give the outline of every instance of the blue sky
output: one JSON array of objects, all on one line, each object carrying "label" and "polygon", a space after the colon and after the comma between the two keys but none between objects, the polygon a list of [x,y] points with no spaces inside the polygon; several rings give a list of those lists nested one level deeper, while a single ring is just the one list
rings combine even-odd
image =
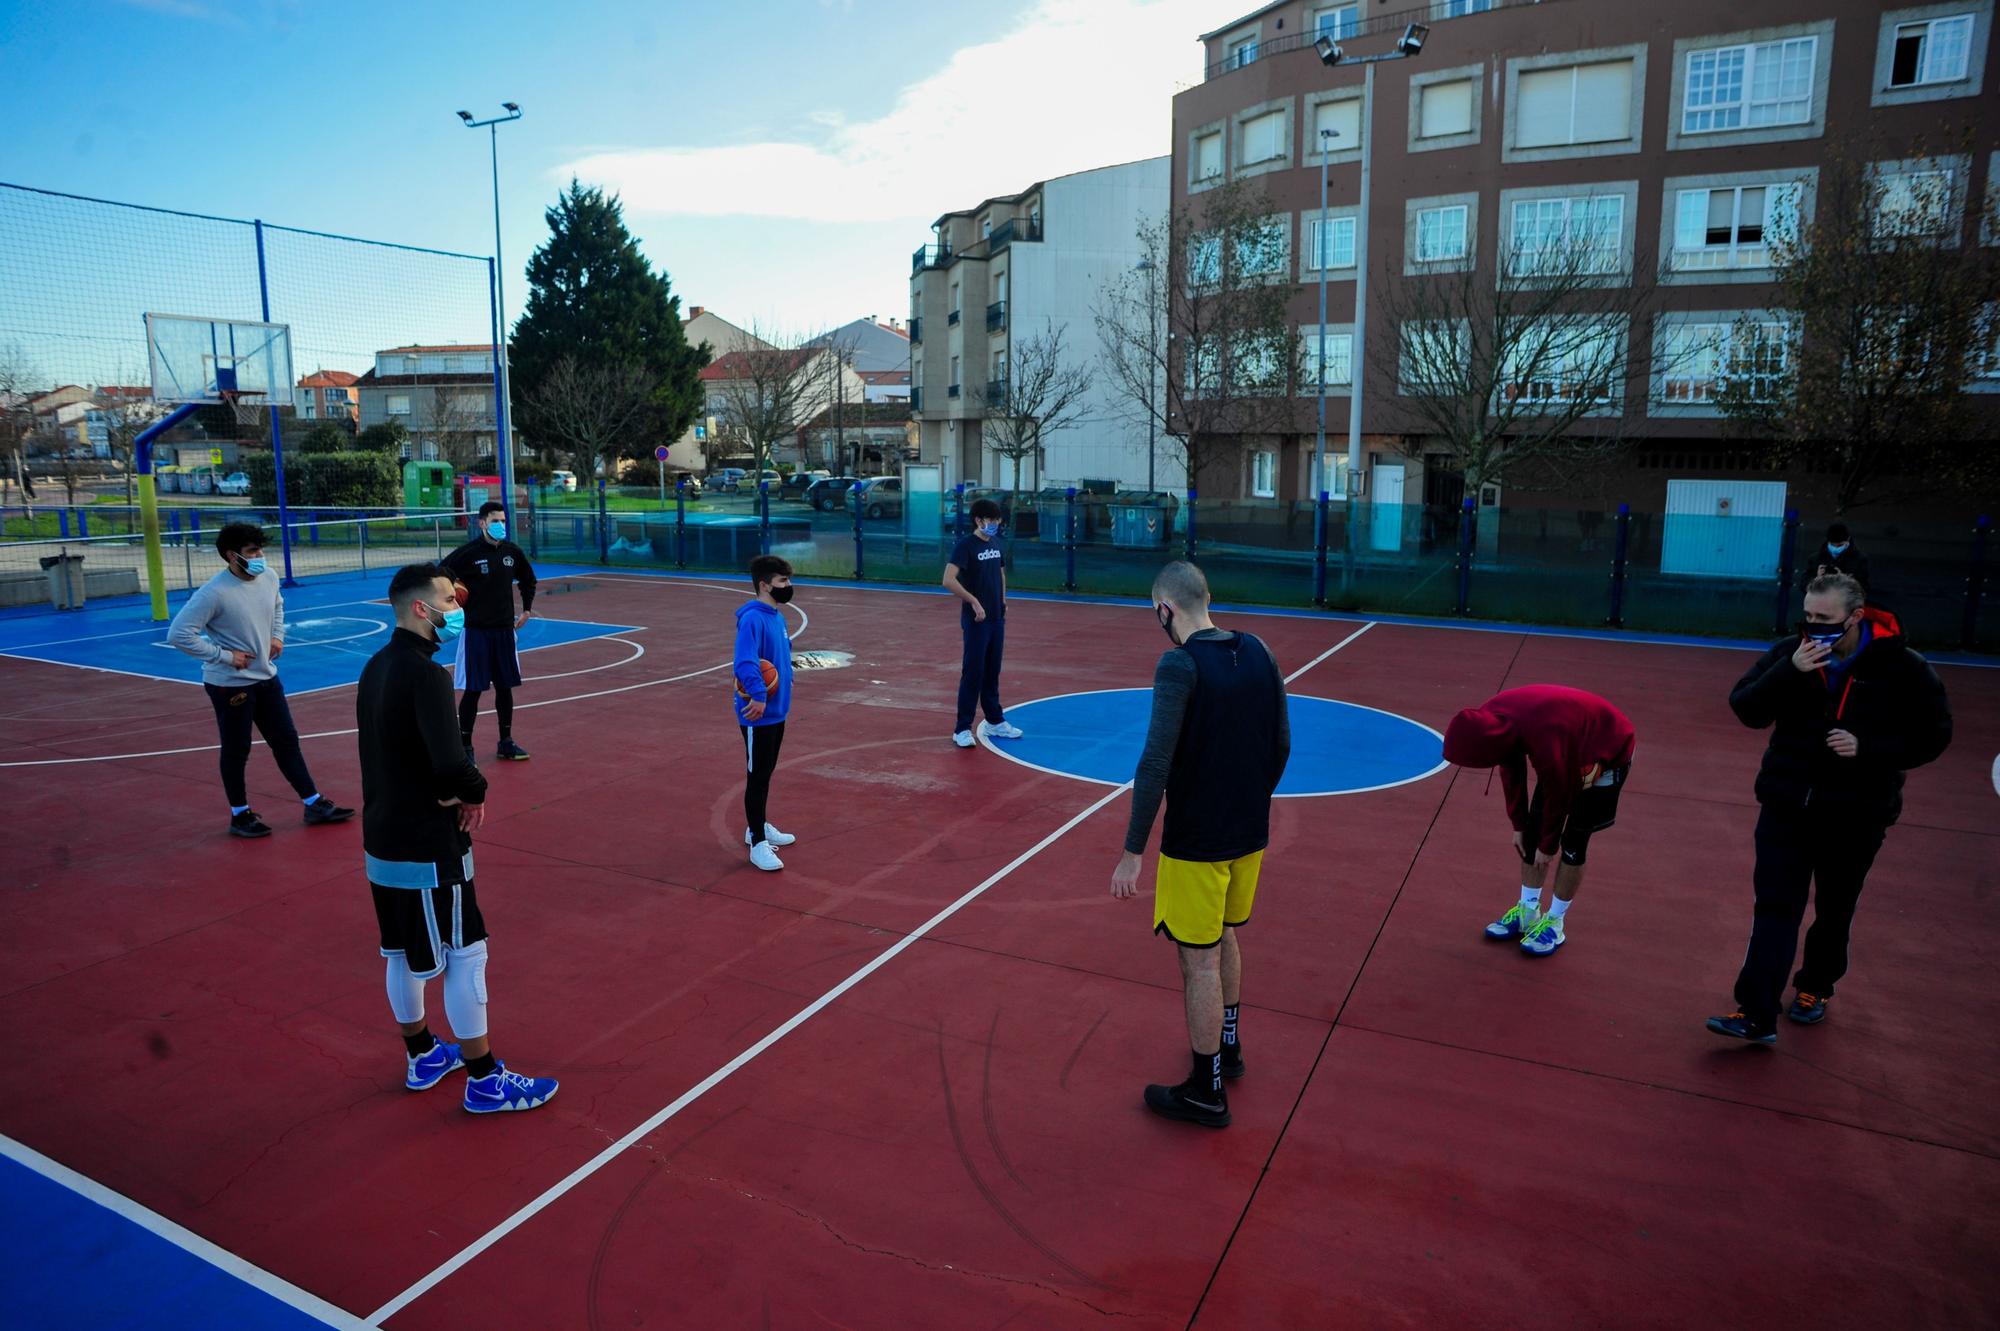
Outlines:
[{"label": "blue sky", "polygon": [[750,4],[307,3],[286,0],[0,0],[0,181],[474,253],[493,251],[486,132],[461,128],[456,109],[491,115],[503,99],[521,103],[526,117],[501,129],[501,182],[509,312],[519,314],[525,257],[547,232],[541,212],[571,171],[626,196],[628,221],[684,302],[777,329],[807,331],[868,314],[906,314],[909,258],[936,214],[1061,173],[1167,152],[1172,91],[1200,74],[1196,35],[1242,8],[1191,0],[1030,0],[1018,5],[872,0],[764,0]]}]

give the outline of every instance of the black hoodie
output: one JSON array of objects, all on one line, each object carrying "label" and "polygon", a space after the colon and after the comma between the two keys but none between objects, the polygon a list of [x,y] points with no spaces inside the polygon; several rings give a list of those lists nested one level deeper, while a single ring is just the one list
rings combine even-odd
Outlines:
[{"label": "black hoodie", "polygon": [[[1952,721],[1944,686],[1924,658],[1906,645],[1894,615],[1872,607],[1863,612],[1870,636],[1844,670],[1801,672],[1791,662],[1801,640],[1795,636],[1779,641],[1737,682],[1729,703],[1743,724],[1755,728],[1774,727],[1754,790],[1760,803],[1783,808],[1830,807],[1859,818],[1893,824],[1901,813],[1904,772],[1936,760],[1950,744]],[[1856,737],[1857,755],[1842,759],[1827,746],[1827,734],[1838,728]]]}]

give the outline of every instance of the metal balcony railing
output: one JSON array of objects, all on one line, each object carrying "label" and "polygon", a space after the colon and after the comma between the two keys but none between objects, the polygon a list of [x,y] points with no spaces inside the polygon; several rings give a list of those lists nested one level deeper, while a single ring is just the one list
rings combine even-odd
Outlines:
[{"label": "metal balcony railing", "polygon": [[1007,302],[1003,300],[988,304],[985,313],[986,327],[989,332],[999,331],[1007,326]]},{"label": "metal balcony railing", "polygon": [[[1343,43],[1381,34],[1400,33],[1410,23],[1435,24],[1445,20],[1472,17],[1494,11],[1539,4],[1552,4],[1559,0],[1433,0],[1429,3],[1360,18],[1356,24],[1342,24],[1337,39]],[[1281,54],[1313,47],[1320,34],[1314,27],[1301,31],[1258,42],[1249,59],[1229,55],[1206,66],[1204,82]]]},{"label": "metal balcony railing", "polygon": [[928,269],[934,269],[944,267],[952,256],[948,246],[938,245],[926,245],[918,248],[912,255],[912,274],[914,275]]},{"label": "metal balcony railing", "polygon": [[948,399],[958,399],[961,395],[961,385],[956,383],[948,385],[947,392]]},{"label": "metal balcony railing", "polygon": [[985,401],[989,406],[1004,407],[1009,400],[1009,381],[1003,377],[990,380],[986,386]]},{"label": "metal balcony railing", "polygon": [[909,337],[912,344],[920,344],[922,340],[922,317],[912,317],[909,324]]},{"label": "metal balcony railing", "polygon": [[958,326],[961,320],[961,310],[954,309],[949,312],[947,318],[948,326]]},{"label": "metal balcony railing", "polygon": [[995,253],[1016,241],[1039,242],[1043,239],[1042,224],[1040,218],[1025,217],[1006,219],[995,227],[987,238],[988,254]]}]

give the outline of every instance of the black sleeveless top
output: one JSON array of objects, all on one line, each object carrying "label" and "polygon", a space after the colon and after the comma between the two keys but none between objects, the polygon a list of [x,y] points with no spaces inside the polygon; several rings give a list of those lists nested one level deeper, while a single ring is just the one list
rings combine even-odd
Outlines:
[{"label": "black sleeveless top", "polygon": [[1180,647],[1196,664],[1197,683],[1188,704],[1168,778],[1161,853],[1177,859],[1201,862],[1227,861],[1261,850],[1268,844],[1270,799],[1283,769],[1283,686],[1273,657],[1257,637],[1237,632],[1224,638],[1192,637]]}]

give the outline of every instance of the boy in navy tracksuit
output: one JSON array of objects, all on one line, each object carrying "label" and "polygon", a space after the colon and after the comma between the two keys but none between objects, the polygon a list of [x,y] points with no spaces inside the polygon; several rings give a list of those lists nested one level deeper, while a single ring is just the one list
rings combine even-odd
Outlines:
[{"label": "boy in navy tracksuit", "polygon": [[[745,745],[747,777],[745,795],[746,839],[752,863],[761,870],[774,871],[784,867],[774,848],[791,844],[797,839],[774,828],[765,818],[770,781],[775,769],[791,701],[792,660],[782,607],[793,599],[792,568],[783,558],[762,554],[751,561],[749,568],[756,597],[738,609],[733,665],[736,715]],[[762,664],[771,665],[776,678],[767,686]]]},{"label": "boy in navy tracksuit", "polygon": [[1006,594],[1004,567],[1005,550],[997,538],[1003,516],[996,501],[981,498],[971,506],[974,534],[958,539],[947,564],[941,584],[961,601],[961,626],[964,642],[953,742],[961,748],[971,748],[976,742],[973,726],[975,707],[984,711],[986,735],[1006,739],[1020,738],[1023,732],[1005,721],[999,698],[999,678],[1003,656]]}]

